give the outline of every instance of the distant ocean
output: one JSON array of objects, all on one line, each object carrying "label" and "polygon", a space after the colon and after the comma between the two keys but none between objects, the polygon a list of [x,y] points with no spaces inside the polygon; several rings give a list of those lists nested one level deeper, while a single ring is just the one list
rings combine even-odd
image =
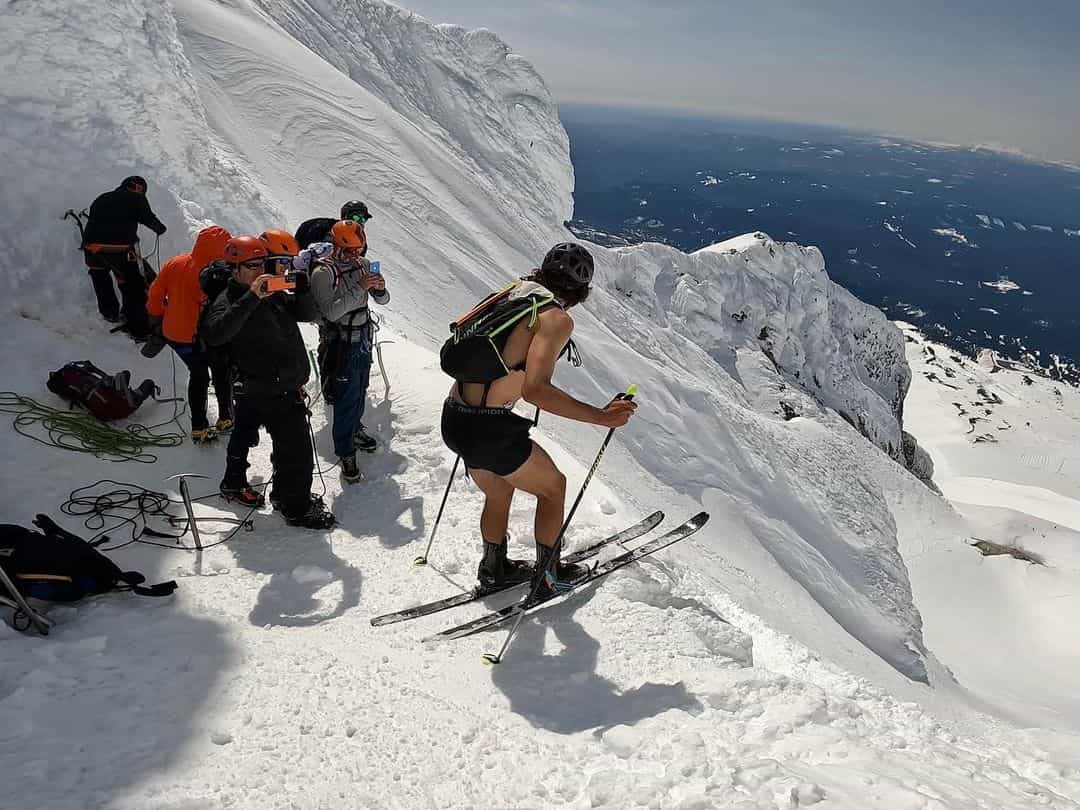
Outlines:
[{"label": "distant ocean", "polygon": [[657,240],[688,251],[750,231],[765,231],[776,239],[820,247],[830,277],[893,318],[911,321],[933,338],[972,354],[977,347],[993,348],[1003,356],[1038,365],[1075,384],[1080,377],[1080,172],[984,151],[942,148],[821,128],[727,120],[712,120],[590,107],[563,106],[560,115],[569,134],[576,181],[574,231],[607,246]]}]

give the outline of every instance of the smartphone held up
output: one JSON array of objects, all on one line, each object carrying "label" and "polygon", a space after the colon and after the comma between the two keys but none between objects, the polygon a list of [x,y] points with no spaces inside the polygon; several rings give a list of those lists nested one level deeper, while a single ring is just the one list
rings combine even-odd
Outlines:
[{"label": "smartphone held up", "polygon": [[297,272],[288,272],[280,276],[273,276],[267,279],[265,286],[266,291],[272,293],[295,290],[297,283]]}]

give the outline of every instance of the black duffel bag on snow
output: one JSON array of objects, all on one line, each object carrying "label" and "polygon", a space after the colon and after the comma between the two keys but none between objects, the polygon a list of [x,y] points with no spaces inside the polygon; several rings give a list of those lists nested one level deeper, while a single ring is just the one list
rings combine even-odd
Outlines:
[{"label": "black duffel bag on snow", "polygon": [[[45,515],[38,514],[33,522],[42,532],[11,524],[0,524],[0,565],[22,596],[46,601],[73,602],[90,595],[129,590],[144,596],[165,596],[171,594],[177,586],[174,580],[144,588],[145,576],[135,571],[124,572],[111,560],[81,538],[63,529]],[[0,596],[12,596],[0,583]]]}]

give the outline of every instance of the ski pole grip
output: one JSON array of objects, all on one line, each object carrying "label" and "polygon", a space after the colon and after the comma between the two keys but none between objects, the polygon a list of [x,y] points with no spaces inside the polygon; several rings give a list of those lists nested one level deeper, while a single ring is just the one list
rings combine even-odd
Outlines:
[{"label": "ski pole grip", "polygon": [[625,392],[621,392],[615,396],[614,400],[632,400],[637,395],[638,391],[636,384],[630,384]]}]

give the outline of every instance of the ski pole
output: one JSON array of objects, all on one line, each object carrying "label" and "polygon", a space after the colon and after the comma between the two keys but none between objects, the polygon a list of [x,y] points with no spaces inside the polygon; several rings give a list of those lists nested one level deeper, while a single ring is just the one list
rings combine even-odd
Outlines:
[{"label": "ski pole", "polygon": [[[609,430],[560,530],[548,559],[547,568],[543,573],[536,576],[530,592],[522,604],[527,604],[534,599],[544,576],[556,565],[561,555],[561,546],[566,532],[584,495],[586,489],[596,471],[605,452],[617,428],[612,427]],[[514,623],[497,654],[486,653],[481,656],[484,664],[495,665],[500,663],[524,616],[524,609],[519,608]],[[617,394],[615,400],[632,400],[637,393],[637,385],[631,384],[624,393]]]},{"label": "ski pole", "polygon": [[416,557],[413,562],[415,566],[423,566],[427,564],[428,560],[428,555],[432,546],[450,491],[453,482],[461,459],[461,456],[456,456],[452,471],[447,484],[427,546],[424,553]]}]

